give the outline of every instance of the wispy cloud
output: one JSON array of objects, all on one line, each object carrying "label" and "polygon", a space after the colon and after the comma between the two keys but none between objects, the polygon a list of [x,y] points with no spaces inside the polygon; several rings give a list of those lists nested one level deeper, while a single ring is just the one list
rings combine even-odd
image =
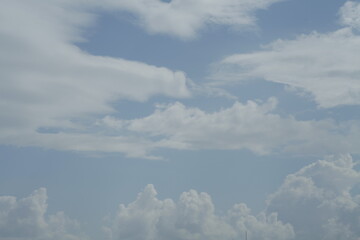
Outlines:
[{"label": "wispy cloud", "polygon": [[115,101],[126,99],[137,101],[145,101],[153,95],[162,95],[179,98],[191,96],[187,86],[187,78],[183,72],[175,72],[165,68],[148,65],[143,63],[108,57],[94,56],[82,51],[74,45],[74,41],[80,41],[82,30],[94,21],[94,16],[86,12],[86,4],[79,6],[77,1],[70,3],[66,1],[56,1],[51,3],[44,1],[7,1],[1,5],[0,13],[3,19],[0,23],[0,60],[1,64],[0,79],[0,125],[1,132],[0,143],[9,144],[51,147],[57,149],[62,149],[61,144],[44,144],[48,142],[60,142],[38,132],[39,129],[57,129],[61,132],[72,133],[66,139],[59,135],[60,140],[65,141],[75,138],[81,138],[81,136],[72,136],[88,128],[83,123],[97,115],[114,112],[112,105]]},{"label": "wispy cloud", "polygon": [[340,18],[340,23],[346,26],[349,26],[355,29],[360,30],[360,3],[355,1],[347,1],[340,10],[339,12]]},{"label": "wispy cloud", "polygon": [[94,56],[79,49],[74,43],[83,40],[83,31],[97,20],[93,10],[118,12],[127,11],[136,15],[140,24],[150,32],[171,34],[183,38],[192,38],[207,24],[223,24],[241,27],[255,25],[254,10],[265,8],[279,0],[250,1],[246,0],[238,1],[231,0],[219,2],[215,1],[172,1],[168,3],[157,0],[145,1],[83,1],[79,0],[71,1],[11,1],[5,0],[0,10],[2,18],[0,22],[0,58],[1,66],[0,79],[0,111],[7,114],[0,114],[0,143],[24,146],[37,146],[64,150],[105,151],[125,152],[129,156],[145,156],[146,149],[152,148],[152,142],[131,136],[122,135],[110,137],[92,129],[94,123],[99,116],[114,113],[113,103],[125,99],[135,101],[145,101],[156,94],[177,98],[182,98],[191,96],[189,88],[190,82],[185,73],[164,68],[118,58]]},{"label": "wispy cloud", "polygon": [[216,65],[212,78],[218,84],[223,84],[246,81],[254,79],[262,79],[273,82],[284,84],[291,87],[296,90],[308,93],[320,107],[327,108],[343,105],[360,105],[360,83],[359,78],[360,68],[357,64],[360,60],[358,53],[360,49],[360,36],[353,32],[353,28],[359,28],[359,19],[360,9],[357,2],[347,2],[341,10],[340,17],[341,21],[346,27],[334,32],[326,33],[320,33],[316,32],[306,35],[302,35],[292,40],[286,40],[280,39],[264,47],[263,50],[245,54],[236,54],[225,58],[220,63]]},{"label": "wispy cloud", "polygon": [[221,0],[223,1],[209,0],[205,1],[201,0],[195,0],[191,1],[185,0],[174,0],[167,2],[156,0],[149,0],[117,1],[109,0],[101,4],[107,7],[111,7],[120,10],[128,11],[135,14],[137,23],[149,32],[154,33],[168,34],[185,39],[191,39],[197,36],[201,30],[209,24],[213,24],[229,26],[238,29],[248,29],[256,27],[256,20],[255,13],[257,10],[264,9],[275,3],[283,1],[284,0],[263,0],[259,1],[243,0]]},{"label": "wispy cloud", "polygon": [[[186,98],[197,92],[210,90],[194,85],[183,72],[118,58],[94,56],[79,49],[73,42],[82,41],[82,31],[96,20],[93,9],[100,6],[104,10],[117,10],[133,12],[149,25],[144,27],[157,26],[156,16],[161,16],[165,25],[179,18],[184,19],[178,23],[188,25],[190,29],[183,37],[190,36],[209,23],[242,26],[243,22],[250,24],[255,10],[265,8],[276,1],[215,1],[190,3],[186,1],[173,1],[169,3],[158,1],[105,1],[101,3],[93,1],[56,1],[52,3],[38,0],[34,1],[7,1],[0,10],[3,19],[0,23],[1,70],[0,75],[0,111],[7,114],[0,114],[0,144],[43,147],[61,150],[119,152],[131,157],[158,158],[150,154],[154,150],[163,148],[180,149],[248,149],[258,154],[267,154],[276,152],[319,153],[359,152],[356,144],[359,140],[359,124],[355,122],[334,123],[330,120],[310,121],[300,121],[291,116],[281,116],[275,113],[277,101],[273,98],[265,103],[250,101],[246,103],[235,102],[233,106],[210,113],[197,108],[186,107],[182,102],[157,107],[154,113],[144,118],[128,120],[117,119],[113,104],[124,99],[135,101],[146,101],[153,96],[160,95],[175,98]],[[302,36],[294,40],[280,40],[268,46],[268,50],[253,53],[230,56],[221,63],[226,69],[218,74],[222,80],[230,79],[235,81],[261,77],[267,80],[283,83],[298,89],[311,92],[321,107],[330,107],[342,104],[359,104],[360,88],[356,75],[359,71],[357,49],[360,45],[360,38],[347,27],[333,33],[325,34],[316,33]],[[342,23],[352,26],[356,24],[357,4],[349,2],[341,10]],[[186,23],[186,15],[190,13],[199,24]],[[213,93],[230,97],[225,91],[212,89]],[[154,31],[165,33],[169,26]],[[182,35],[181,31],[170,33]],[[194,12],[186,10],[191,6]],[[179,27],[172,25],[171,30]]]}]

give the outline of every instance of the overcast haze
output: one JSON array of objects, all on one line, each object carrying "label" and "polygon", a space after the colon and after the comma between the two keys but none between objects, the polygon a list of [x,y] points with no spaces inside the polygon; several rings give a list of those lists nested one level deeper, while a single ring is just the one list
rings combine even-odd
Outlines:
[{"label": "overcast haze", "polygon": [[0,240],[226,240],[245,239],[246,232],[249,240],[360,240],[360,2],[337,0],[105,0],[0,0]]}]

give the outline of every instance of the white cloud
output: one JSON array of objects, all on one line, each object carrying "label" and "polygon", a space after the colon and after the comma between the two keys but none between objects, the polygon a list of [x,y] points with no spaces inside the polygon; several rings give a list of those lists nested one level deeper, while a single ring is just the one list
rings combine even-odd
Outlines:
[{"label": "white cloud", "polygon": [[360,198],[352,193],[352,188],[360,185],[360,172],[354,169],[355,164],[350,155],[344,155],[339,157],[329,157],[325,160],[321,160],[303,168],[294,174],[288,176],[279,190],[270,196],[268,200],[268,210],[271,212],[277,212],[280,220],[291,223],[294,228],[296,235],[296,239],[327,239],[358,240],[360,236]]},{"label": "white cloud", "polygon": [[351,1],[347,1],[340,10],[340,21],[343,25],[348,26],[349,26],[358,30],[360,30],[360,4],[359,2]]},{"label": "white cloud", "polygon": [[[17,145],[49,147],[57,149],[75,150],[81,148],[104,151],[109,147],[102,144],[92,145],[95,136],[88,131],[89,125],[83,122],[91,122],[94,116],[114,112],[112,105],[116,100],[127,99],[138,101],[144,101],[155,95],[162,95],[179,98],[191,96],[187,87],[187,78],[183,72],[174,72],[168,69],[149,65],[142,63],[107,57],[93,56],[76,47],[72,42],[81,40],[81,31],[95,20],[94,16],[86,12],[86,8],[91,8],[92,4],[87,4],[76,1],[55,1],[51,2],[38,0],[32,1],[14,1],[6,0],[1,3],[0,13],[1,17],[0,26],[0,59],[1,65],[0,80],[0,143]],[[121,141],[114,138],[112,150],[123,152],[127,141]],[[43,129],[49,129],[63,133],[58,135],[44,134],[38,133]],[[61,141],[67,142],[66,146],[61,146]],[[81,144],[72,140],[82,140]],[[110,138],[104,141],[112,142]]]},{"label": "white cloud", "polygon": [[265,154],[290,152],[301,154],[326,154],[346,152],[358,153],[357,141],[359,143],[359,127],[357,123],[349,122],[338,124],[330,120],[312,121],[300,121],[290,116],[281,116],[275,113],[277,102],[275,98],[270,98],[267,102],[261,103],[250,101],[243,103],[237,102],[231,107],[214,112],[208,113],[196,108],[187,107],[178,102],[170,105],[159,105],[153,114],[143,118],[128,120],[121,120],[108,116],[97,123],[108,127],[113,133],[117,131],[121,132],[126,131],[133,134],[141,134],[146,139],[153,142],[152,148],[197,149],[247,149],[259,154]]},{"label": "white cloud", "polygon": [[[243,238],[247,231],[250,240],[270,240],[274,239],[285,240],[323,239],[330,240],[360,240],[360,193],[355,191],[360,185],[360,174],[355,162],[349,154],[348,155],[330,156],[304,167],[295,173],[287,176],[280,188],[268,197],[266,209],[255,216],[244,203],[238,203],[224,213],[218,214],[209,194],[192,190],[182,193],[178,200],[169,199],[159,200],[154,186],[150,184],[141,192],[134,201],[126,205],[120,204],[116,214],[106,217],[107,224],[103,227],[108,239],[137,240],[200,240],[205,239],[214,240],[219,239],[230,240]],[[42,188],[33,192],[30,196],[20,199],[10,196],[0,196],[0,240],[82,240],[87,239],[80,230],[79,223],[66,217],[62,212],[51,215],[46,214],[47,206],[47,197],[46,190]]]},{"label": "white cloud", "polygon": [[276,214],[271,214],[267,216],[263,213],[257,217],[253,216],[245,204],[240,204],[236,205],[230,210],[226,216],[220,216],[216,215],[214,206],[209,195],[205,193],[199,193],[194,190],[182,193],[177,203],[170,199],[160,200],[156,197],[157,193],[152,185],[148,185],[138,196],[136,200],[126,206],[121,204],[119,209],[110,226],[106,230],[111,239],[138,240],[154,240],[177,239],[196,240],[207,239],[211,240],[220,239],[237,239],[243,237],[247,230],[251,235],[251,239],[257,240],[264,239],[292,239],[293,231],[290,225],[284,224],[277,220]]},{"label": "white cloud", "polygon": [[279,189],[268,197],[266,211],[262,211],[255,217],[244,203],[235,204],[226,214],[218,215],[209,195],[192,190],[182,193],[178,201],[170,199],[161,200],[156,197],[157,193],[152,185],[148,185],[138,196],[136,200],[127,205],[121,204],[116,215],[107,219],[111,222],[105,229],[110,239],[138,240],[143,239],[149,240],[182,239],[242,239],[247,231],[251,240],[291,239],[298,240],[310,239],[343,240],[358,240],[360,236],[360,196],[353,192],[354,187],[360,186],[360,172],[355,169],[355,163],[350,155],[343,155],[339,156],[331,156],[313,163],[292,174],[288,175]]},{"label": "white cloud", "polygon": [[[264,47],[264,50],[246,54],[238,54],[227,57],[219,63],[212,78],[216,79],[217,83],[226,84],[227,80],[232,82],[245,81],[253,79],[264,79],[268,81],[285,84],[295,89],[307,92],[311,94],[320,107],[326,108],[333,107],[340,105],[356,105],[360,104],[360,68],[358,64],[360,57],[358,53],[360,49],[360,36],[353,33],[351,28],[344,28],[337,31],[325,34],[315,32],[308,35],[302,35],[293,40],[278,40]],[[360,9],[357,3],[353,2],[347,2],[341,11],[341,19],[344,24],[357,28],[359,23],[357,16],[360,14]]]},{"label": "white cloud", "polygon": [[[187,149],[248,149],[259,154],[284,151],[317,153],[358,152],[357,145],[360,127],[355,123],[336,124],[330,121],[298,121],[290,116],[281,116],[273,113],[277,101],[272,99],[262,105],[251,101],[245,104],[236,102],[232,107],[208,114],[200,109],[186,107],[179,103],[159,107],[154,114],[144,118],[126,121],[104,117],[118,114],[112,106],[115,102],[124,99],[135,101],[145,101],[156,94],[179,98],[191,96],[188,86],[190,82],[183,72],[175,72],[168,69],[122,59],[90,55],[76,47],[73,43],[82,39],[82,31],[96,20],[95,16],[89,13],[91,8],[102,7],[107,10],[121,10],[134,12],[150,25],[156,25],[151,16],[162,16],[161,8],[170,8],[177,13],[164,16],[170,18],[187,14],[194,14],[195,18],[201,17],[199,28],[204,24],[211,22],[220,24],[241,25],[244,18],[252,19],[254,9],[264,8],[275,1],[240,1],[204,2],[173,1],[169,3],[157,1],[107,1],[100,3],[96,1],[55,1],[51,3],[42,0],[26,1],[15,1],[5,0],[0,11],[2,18],[0,22],[0,59],[1,65],[0,80],[0,144],[10,144],[20,146],[35,146],[62,150],[120,152],[130,157],[157,158],[150,155],[152,150],[162,148]],[[321,64],[331,67],[336,64],[339,77],[331,76],[334,81],[324,87],[320,81],[306,81],[310,89],[317,94],[317,100],[324,106],[335,106],[338,100],[344,103],[356,103],[358,95],[356,56],[349,63],[347,54],[353,53],[359,38],[348,30],[343,30],[327,35],[316,34],[303,37],[295,41],[286,41],[277,43],[280,52],[287,48],[299,55],[297,44],[304,42],[305,47],[320,40],[318,52],[322,53],[330,47],[335,51],[342,48],[347,49],[341,62],[326,58],[320,59]],[[283,58],[272,51],[246,55],[256,66],[264,57],[273,59],[267,62],[271,68],[283,69],[282,64],[289,64],[281,74],[276,75],[276,79],[281,79],[282,74],[287,76],[292,67],[297,68],[289,59],[276,61]],[[246,73],[246,77],[262,75],[258,72],[268,73],[265,64]],[[179,21],[195,28],[190,32],[199,30],[196,24]],[[186,11],[194,3],[194,13]],[[335,47],[339,41],[347,41],[340,47]],[[303,74],[311,74],[310,70],[306,71],[298,70]],[[225,94],[218,90],[215,94]],[[335,85],[337,92],[333,93]],[[296,59],[301,62],[302,58]]]},{"label": "white cloud", "polygon": [[9,240],[79,240],[83,240],[87,239],[79,230],[79,224],[75,221],[68,218],[61,212],[55,213],[57,214],[46,216],[47,204],[47,198],[46,189],[40,188],[27,197],[19,200],[12,196],[0,196],[0,239]]},{"label": "white cloud", "polygon": [[158,33],[169,34],[186,39],[195,37],[202,28],[209,24],[218,24],[231,26],[240,29],[253,28],[256,22],[255,11],[261,9],[265,9],[272,4],[283,1],[284,0],[260,0],[256,1],[248,0],[224,0],[220,1],[214,0],[173,0],[168,3],[158,0],[138,0],[128,1],[125,0],[121,1],[107,1],[108,6],[112,6],[121,10],[126,10],[135,14],[138,18],[139,24],[151,33]]},{"label": "white cloud", "polygon": [[255,24],[253,14],[256,9],[262,9],[280,0],[247,1],[185,1],[176,0],[169,3],[156,0],[144,1],[136,0],[108,1],[57,0],[52,2],[41,0],[28,1],[24,0],[17,1],[3,0],[0,9],[0,60],[1,64],[0,79],[0,123],[0,144],[9,144],[21,146],[37,146],[62,150],[121,152],[133,157],[147,157],[146,152],[153,147],[153,142],[143,138],[121,134],[116,136],[104,134],[103,129],[94,129],[94,119],[117,111],[112,107],[115,102],[124,99],[135,101],[145,101],[156,94],[177,98],[189,97],[191,95],[188,85],[190,81],[182,72],[118,58],[95,56],[80,50],[74,43],[83,40],[82,32],[97,20],[93,9],[114,12],[128,11],[138,16],[139,22],[150,32],[171,34],[184,38],[191,38],[206,24],[222,24],[241,27]]}]

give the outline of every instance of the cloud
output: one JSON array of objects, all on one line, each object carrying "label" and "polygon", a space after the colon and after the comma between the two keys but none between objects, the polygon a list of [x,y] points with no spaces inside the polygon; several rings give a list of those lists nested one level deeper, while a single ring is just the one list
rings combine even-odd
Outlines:
[{"label": "cloud", "polygon": [[292,40],[278,40],[264,47],[263,50],[251,53],[241,54],[236,54],[225,58],[217,65],[212,78],[219,84],[225,84],[229,82],[236,82],[247,81],[253,79],[262,79],[273,82],[284,84],[303,93],[304,92],[309,93],[317,104],[323,108],[329,108],[341,105],[360,105],[360,84],[359,77],[360,69],[358,63],[360,58],[357,53],[360,49],[360,36],[353,32],[352,28],[358,28],[359,23],[358,16],[360,12],[359,4],[354,2],[347,2],[341,10],[341,20],[343,24],[350,26],[337,31],[325,34],[316,32],[306,35],[302,35]]},{"label": "cloud", "polygon": [[225,0],[221,1],[213,0],[174,0],[167,2],[156,0],[134,0],[132,1],[107,1],[108,5],[116,8],[134,13],[137,17],[138,23],[150,33],[160,33],[173,35],[185,39],[190,39],[198,35],[198,32],[207,25],[212,24],[225,25],[234,27],[238,29],[244,29],[253,28],[256,22],[255,13],[257,10],[264,9],[275,3],[283,1],[284,0],[263,0],[259,1],[243,0]]},{"label": "cloud", "polygon": [[199,193],[194,190],[182,193],[177,203],[170,199],[160,200],[156,197],[157,193],[152,185],[148,185],[138,196],[136,200],[126,206],[121,204],[118,211],[112,222],[112,225],[105,229],[109,235],[110,239],[139,240],[149,240],[160,239],[158,240],[173,239],[195,240],[206,239],[212,240],[219,239],[234,239],[243,237],[246,231],[251,231],[251,239],[257,240],[264,239],[291,239],[293,235],[293,230],[289,224],[284,224],[277,220],[276,214],[271,214],[267,216],[263,213],[256,217],[252,215],[249,208],[244,204],[235,205],[226,216],[220,216],[216,215],[214,206],[209,195],[205,193]]},{"label": "cloud", "polygon": [[[95,16],[89,13],[92,4],[87,5],[79,1],[55,1],[51,3],[39,0],[31,1],[10,1],[4,0],[0,12],[1,17],[0,26],[0,60],[1,64],[0,79],[0,111],[7,114],[0,114],[0,143],[24,146],[37,146],[68,150],[85,149],[102,150],[106,151],[107,146],[102,145],[95,145],[91,143],[96,136],[89,129],[89,124],[95,116],[112,113],[116,111],[113,107],[114,102],[125,99],[136,101],[145,101],[151,97],[157,95],[179,98],[189,97],[188,80],[184,73],[141,63],[122,59],[90,55],[75,46],[73,42],[82,41],[82,31],[95,21]],[[118,138],[113,141],[119,151],[124,151],[127,139]],[[83,140],[80,145],[72,140]],[[61,141],[69,142],[62,147]],[[82,147],[85,143],[89,142],[88,146]],[[58,134],[44,134],[45,132]]]},{"label": "cloud", "polygon": [[[350,155],[337,155],[324,158],[306,166],[294,173],[287,176],[278,190],[268,196],[265,209],[255,214],[243,203],[238,203],[224,213],[219,214],[215,207],[209,194],[192,190],[182,193],[178,200],[168,199],[159,199],[153,185],[147,185],[134,201],[128,204],[120,204],[115,214],[106,217],[106,223],[103,227],[105,234],[104,239],[141,240],[199,240],[204,239],[215,240],[220,238],[225,240],[242,239],[247,231],[250,240],[269,240],[273,239],[286,240],[320,239],[333,240],[337,239],[346,240],[358,240],[360,236],[360,193],[356,190],[360,185],[360,173],[355,162]],[[0,240],[82,240],[89,239],[80,231],[80,225],[77,221],[69,219],[65,214],[61,212],[51,215],[47,214],[47,198],[46,189],[40,188],[27,197],[20,199],[10,196],[0,196]]]},{"label": "cloud", "polygon": [[278,216],[281,221],[291,223],[294,228],[296,235],[296,239],[331,239],[358,240],[360,236],[360,195],[354,195],[351,190],[360,184],[360,172],[354,169],[355,164],[350,155],[343,155],[337,157],[333,156],[316,162],[303,168],[297,172],[288,176],[278,191],[271,195],[268,200],[268,211],[273,212],[277,212]]},{"label": "cloud", "polygon": [[157,193],[153,185],[148,185],[138,196],[135,200],[127,205],[121,204],[116,215],[109,218],[109,224],[105,229],[110,239],[138,240],[143,239],[149,240],[156,239],[194,239],[242,239],[247,231],[250,238],[254,240],[287,239],[301,240],[305,239],[350,240],[358,240],[360,236],[360,196],[353,192],[354,187],[360,186],[360,172],[354,168],[356,164],[350,155],[342,155],[340,156],[330,156],[304,167],[294,174],[288,175],[279,189],[268,197],[266,210],[261,212],[256,217],[252,214],[250,209],[243,203],[236,204],[224,214],[218,215],[209,195],[192,190],[182,193],[177,201],[170,199],[161,200],[157,198]]},{"label": "cloud", "polygon": [[125,99],[133,101],[146,101],[153,96],[161,95],[176,98],[185,98],[191,96],[189,85],[194,85],[183,72],[119,58],[91,55],[78,48],[74,43],[85,40],[82,35],[85,29],[96,22],[96,11],[115,12],[130,12],[137,16],[139,23],[150,32],[172,34],[182,38],[193,38],[201,28],[208,24],[222,24],[241,27],[253,25],[255,20],[253,13],[257,9],[262,9],[280,0],[265,0],[256,2],[245,0],[239,1],[229,0],[220,2],[216,1],[181,1],[177,0],[166,3],[158,0],[142,1],[120,1],[108,0],[104,1],[58,0],[50,2],[41,0],[28,1],[24,0],[16,1],[4,0],[0,12],[0,60],[1,64],[0,79],[0,111],[4,113],[0,115],[0,144],[8,144],[20,146],[35,146],[62,150],[120,152],[132,157],[152,157],[146,154],[153,146],[153,142],[138,136],[129,136],[123,133],[117,136],[104,134],[104,129],[99,129],[94,123],[98,117],[116,113],[114,103]]},{"label": "cloud", "polygon": [[349,26],[355,29],[360,30],[360,4],[359,2],[351,1],[347,1],[341,8],[339,12],[340,14],[340,21],[343,25],[348,26]]},{"label": "cloud", "polygon": [[178,102],[167,105],[158,105],[154,113],[143,118],[128,120],[121,120],[108,116],[97,122],[113,133],[126,131],[134,135],[139,134],[153,143],[152,148],[195,149],[246,149],[258,154],[284,153],[288,152],[300,154],[326,154],[346,152],[358,153],[357,145],[359,133],[358,123],[348,122],[339,124],[330,120],[310,121],[300,121],[291,116],[282,116],[276,113],[277,100],[271,97],[268,101],[261,103],[250,101],[243,103],[237,102],[231,107],[209,113],[197,108],[187,107]]},{"label": "cloud", "polygon": [[[169,3],[158,1],[86,1],[55,1],[50,4],[46,1],[5,1],[0,11],[3,21],[0,21],[0,60],[1,64],[0,79],[0,111],[7,114],[0,114],[0,144],[41,147],[61,150],[119,152],[131,157],[159,158],[151,155],[151,151],[162,148],[183,149],[248,149],[259,154],[288,151],[300,153],[307,152],[321,154],[344,152],[358,153],[359,124],[349,122],[338,124],[328,120],[318,121],[299,121],[290,116],[281,116],[275,113],[276,100],[272,99],[265,103],[248,102],[244,103],[237,102],[231,107],[210,113],[178,103],[158,107],[154,113],[144,118],[125,121],[114,117],[120,113],[112,106],[123,99],[144,102],[156,94],[175,98],[185,98],[193,95],[190,89],[200,92],[198,85],[189,89],[192,83],[183,72],[118,58],[94,56],[79,49],[74,43],[83,40],[83,30],[96,21],[93,9],[100,6],[105,11],[131,11],[148,24],[147,28],[157,23],[152,16],[160,16],[164,19],[182,17],[187,14],[193,14],[199,25],[184,21],[178,23],[191,26],[191,35],[207,24],[211,23],[242,26],[243,19],[252,19],[254,10],[264,8],[278,1],[226,1],[190,2],[194,13],[186,10],[191,6],[189,1],[173,1]],[[318,51],[329,56],[328,47],[335,52],[342,48],[346,49],[342,60],[322,58],[318,61],[325,66],[337,67],[336,74],[324,73],[332,82],[324,87],[321,81],[306,80],[306,87],[315,93],[322,106],[334,106],[340,101],[344,103],[357,103],[357,55],[348,60],[353,55],[358,39],[348,28],[327,35],[315,34],[292,41],[274,43],[281,54],[286,48],[294,52],[295,62],[304,60],[296,55],[303,51],[296,45],[310,46],[313,42],[320,41]],[[247,63],[261,64],[250,72],[242,73],[246,78],[256,76],[263,72],[272,76],[266,67],[283,69],[285,75],[290,74],[291,66],[297,69],[299,64],[292,65],[288,58],[284,60],[272,51],[246,55]],[[294,84],[290,82],[286,84],[301,88],[301,82]],[[225,95],[223,91],[218,90],[212,94]],[[298,71],[302,74],[312,74],[312,71]],[[276,81],[282,80],[281,74],[276,74]],[[315,54],[309,48],[304,54]],[[265,55],[269,61],[261,65]],[[162,21],[166,25],[174,20]],[[338,47],[340,41],[346,41]],[[162,8],[169,8],[168,12]]]},{"label": "cloud", "polygon": [[79,224],[74,220],[72,220],[67,217],[61,212],[55,213],[57,214],[46,216],[47,204],[47,198],[46,189],[42,188],[36,190],[29,196],[19,200],[12,196],[0,196],[0,239],[9,240],[79,240],[83,240],[88,239],[79,231]]}]

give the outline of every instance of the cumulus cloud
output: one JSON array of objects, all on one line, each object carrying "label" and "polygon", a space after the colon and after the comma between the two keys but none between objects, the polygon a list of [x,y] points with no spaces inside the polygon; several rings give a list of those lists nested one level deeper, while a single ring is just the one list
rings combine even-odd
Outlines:
[{"label": "cumulus cloud", "polygon": [[335,157],[333,156],[316,162],[303,168],[297,172],[288,176],[278,191],[271,195],[268,200],[268,211],[278,213],[279,219],[285,222],[291,223],[294,228],[296,235],[296,239],[329,239],[358,240],[360,237],[360,195],[354,195],[351,190],[360,184],[360,172],[354,169],[355,164],[351,156],[346,155]]},{"label": "cumulus cloud", "polygon": [[[207,239],[212,240],[221,239],[228,240],[244,238],[245,233],[253,240],[270,240],[274,239],[285,240],[323,239],[330,240],[360,240],[360,195],[356,190],[360,185],[360,173],[355,162],[350,155],[340,155],[327,157],[304,167],[298,171],[287,176],[278,190],[268,196],[266,203],[266,208],[257,214],[252,213],[250,208],[245,203],[238,203],[222,214],[218,214],[209,194],[192,190],[182,193],[178,200],[168,199],[159,199],[153,185],[147,185],[134,201],[128,204],[120,204],[115,214],[106,217],[107,224],[103,228],[106,235],[103,239],[142,240],[198,240]],[[80,231],[79,223],[66,217],[62,212],[51,215],[46,214],[47,204],[47,197],[46,190],[42,188],[33,192],[30,196],[20,199],[10,196],[0,196],[0,239],[11,240],[81,240],[89,239]]]},{"label": "cumulus cloud", "polygon": [[154,113],[143,118],[128,120],[119,120],[109,115],[97,123],[119,132],[128,131],[134,134],[141,134],[153,143],[152,148],[197,149],[247,149],[259,154],[266,154],[284,152],[315,154],[326,154],[344,152],[358,152],[357,144],[358,140],[359,130],[357,123],[346,123],[338,124],[330,120],[312,121],[300,121],[290,116],[281,116],[275,113],[277,102],[276,98],[271,98],[267,101],[262,103],[251,101],[244,103],[237,102],[231,107],[210,113],[205,112],[197,108],[187,107],[178,102],[170,105],[158,105]]},{"label": "cumulus cloud", "polygon": [[341,10],[341,20],[345,25],[350,26],[334,32],[324,34],[316,32],[306,35],[302,35],[293,40],[278,40],[266,46],[260,51],[244,54],[237,54],[227,57],[220,62],[217,66],[212,77],[219,84],[223,84],[229,81],[234,82],[251,80],[252,79],[262,79],[273,82],[284,84],[302,92],[309,93],[320,107],[327,108],[334,107],[340,105],[356,105],[360,104],[360,84],[359,77],[360,69],[358,63],[360,58],[357,53],[360,49],[360,36],[353,32],[352,28],[358,28],[360,9],[359,4],[354,2],[347,2]]},{"label": "cumulus cloud", "polygon": [[171,199],[160,200],[156,197],[157,193],[152,185],[148,185],[138,196],[136,200],[126,206],[122,204],[119,209],[110,226],[105,229],[111,239],[142,240],[153,240],[178,239],[195,240],[208,239],[212,240],[219,239],[238,239],[243,237],[248,230],[251,235],[251,239],[257,240],[264,239],[292,239],[294,234],[292,227],[277,220],[276,214],[265,215],[265,212],[257,216],[253,216],[245,204],[239,204],[229,211],[226,216],[219,216],[215,214],[215,208],[209,195],[205,193],[199,193],[194,190],[182,193],[177,203]]},{"label": "cumulus cloud", "polygon": [[22,199],[17,199],[12,196],[0,196],[0,239],[9,240],[79,240],[83,240],[88,239],[79,231],[79,225],[75,220],[71,220],[61,212],[55,213],[57,214],[46,216],[47,204],[47,198],[46,189],[40,188],[32,193],[31,195]]},{"label": "cumulus cloud", "polygon": [[350,155],[343,155],[339,156],[331,156],[308,165],[293,174],[288,175],[278,190],[269,196],[266,210],[254,216],[249,208],[243,203],[236,204],[223,215],[216,214],[215,208],[208,193],[199,193],[194,190],[182,193],[177,201],[170,199],[161,200],[157,198],[157,193],[153,185],[149,185],[138,195],[137,199],[127,205],[121,204],[116,215],[109,219],[110,223],[105,229],[110,239],[140,240],[167,239],[242,239],[247,231],[251,240],[275,239],[302,240],[306,239],[347,240],[358,240],[360,236],[360,195],[353,194],[353,188],[360,185],[360,172],[355,169],[355,163]]},{"label": "cumulus cloud", "polygon": [[224,0],[220,1],[214,0],[174,0],[167,2],[156,0],[149,0],[145,1],[141,0],[126,1],[106,1],[112,6],[132,12],[138,17],[138,23],[148,31],[152,33],[161,33],[174,35],[186,39],[192,38],[196,36],[201,28],[209,24],[213,24],[226,25],[241,29],[254,27],[256,22],[255,11],[261,9],[265,9],[272,4],[283,1],[284,0],[263,0],[259,1],[243,0]]}]

